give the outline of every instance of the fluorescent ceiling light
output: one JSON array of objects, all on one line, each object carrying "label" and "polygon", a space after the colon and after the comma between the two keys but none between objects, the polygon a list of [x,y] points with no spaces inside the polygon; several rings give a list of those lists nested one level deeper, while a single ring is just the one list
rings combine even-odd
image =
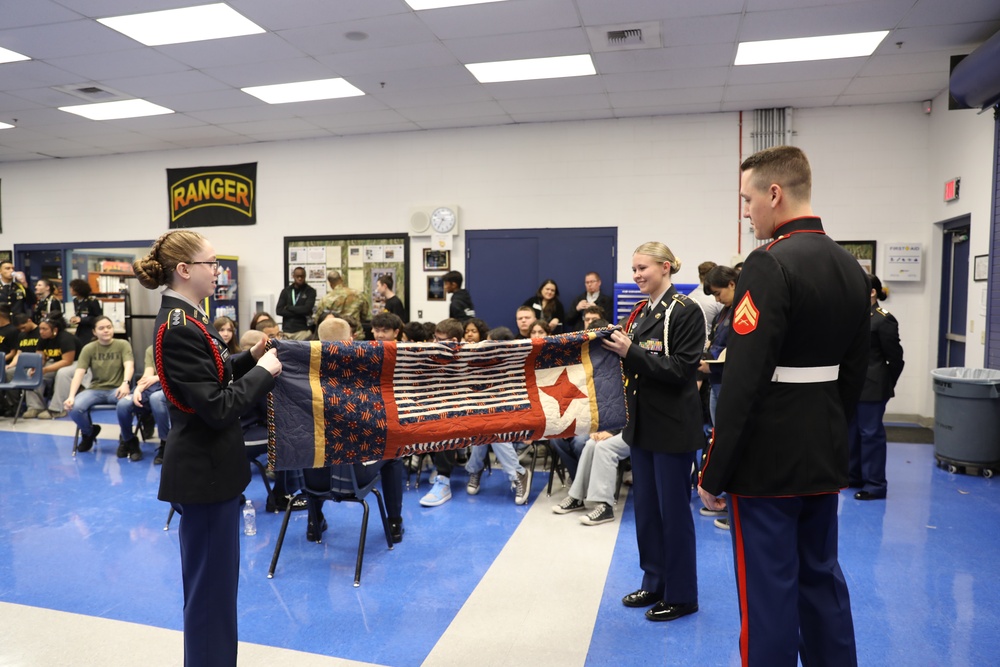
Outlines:
[{"label": "fluorescent ceiling light", "polygon": [[14,125],[6,123],[0,122],[0,129],[10,129],[15,127]]},{"label": "fluorescent ceiling light", "polygon": [[0,47],[0,63],[16,62],[19,61],[30,60],[31,58],[20,53]]},{"label": "fluorescent ceiling light", "polygon": [[416,11],[441,8],[449,7],[471,5],[503,1],[505,0],[405,0],[408,5]]},{"label": "fluorescent ceiling light", "polygon": [[734,65],[749,65],[859,57],[871,55],[888,33],[888,31],[876,31],[872,32],[751,42],[743,42],[739,44]]},{"label": "fluorescent ceiling light", "polygon": [[543,79],[595,75],[596,71],[592,60],[589,54],[578,55],[468,64],[466,66],[480,83],[486,83]]},{"label": "fluorescent ceiling light", "polygon": [[139,117],[174,113],[173,110],[139,99],[58,107],[60,110],[78,115],[94,120],[108,120]]},{"label": "fluorescent ceiling light", "polygon": [[241,88],[241,90],[270,104],[276,104],[359,96],[366,94],[342,78],[327,79]]},{"label": "fluorescent ceiling light", "polygon": [[262,33],[264,29],[247,19],[224,3],[206,5],[99,19],[99,22],[147,46],[182,43]]}]

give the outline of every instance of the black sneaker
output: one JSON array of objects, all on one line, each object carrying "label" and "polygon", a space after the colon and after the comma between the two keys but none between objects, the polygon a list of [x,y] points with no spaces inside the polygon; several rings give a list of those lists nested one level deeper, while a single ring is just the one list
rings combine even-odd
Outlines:
[{"label": "black sneaker", "polygon": [[82,435],[79,443],[77,447],[77,452],[87,452],[92,448],[101,430],[101,426],[96,424],[92,426],[92,433],[89,435]]},{"label": "black sneaker", "polygon": [[158,465],[162,464],[165,446],[165,442],[161,440],[158,448],[154,457],[154,464]]},{"label": "black sneaker", "polygon": [[397,519],[389,519],[389,523],[390,535],[393,543],[401,543],[405,530],[403,527],[403,521],[401,517]]},{"label": "black sneaker", "polygon": [[553,506],[553,512],[559,514],[564,514],[585,509],[584,501],[568,496],[559,504]]},{"label": "black sneaker", "polygon": [[141,461],[143,459],[143,455],[141,451],[139,440],[133,436],[131,439],[126,442],[130,461],[135,462]]},{"label": "black sneaker", "polygon": [[599,503],[597,507],[589,513],[579,519],[583,525],[598,525],[604,523],[614,521],[614,514],[611,505],[604,503]]},{"label": "black sneaker", "polygon": [[119,442],[116,453],[117,458],[125,458],[129,455],[128,442],[129,441],[120,439]]}]

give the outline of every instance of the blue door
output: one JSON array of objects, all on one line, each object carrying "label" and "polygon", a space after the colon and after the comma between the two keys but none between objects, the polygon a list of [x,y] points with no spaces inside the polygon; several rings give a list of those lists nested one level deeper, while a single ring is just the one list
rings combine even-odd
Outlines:
[{"label": "blue door", "polygon": [[968,215],[944,224],[942,268],[941,303],[939,335],[938,367],[960,367],[965,365],[969,262],[969,235],[970,229]]},{"label": "blue door", "polygon": [[567,313],[574,297],[585,291],[584,280],[586,272],[597,271],[602,279],[602,291],[611,296],[616,276],[616,254],[617,228],[567,228],[553,229],[479,230],[466,232],[466,284],[473,298],[478,316],[486,321],[490,327],[508,326],[516,333],[515,314],[517,307],[535,295],[542,281],[552,278],[559,287],[559,297]]}]

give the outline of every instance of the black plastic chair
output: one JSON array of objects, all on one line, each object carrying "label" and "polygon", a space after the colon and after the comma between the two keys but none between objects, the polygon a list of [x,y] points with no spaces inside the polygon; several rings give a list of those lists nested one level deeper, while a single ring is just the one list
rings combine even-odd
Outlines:
[{"label": "black plastic chair", "polygon": [[[344,502],[360,503],[364,507],[355,570],[354,586],[359,587],[368,525],[369,507],[364,497],[373,492],[377,500],[379,511],[388,549],[392,551],[393,545],[383,499],[375,486],[379,479],[378,471],[381,467],[381,462],[373,465],[351,464],[334,465],[326,468],[308,470],[304,471],[304,483],[303,494],[312,496],[322,503],[329,500],[339,503]],[[292,511],[292,502],[288,503],[267,576],[273,578],[279,556]],[[329,472],[329,488],[316,484],[317,474],[323,472]]]},{"label": "black plastic chair", "polygon": [[26,390],[36,390],[43,385],[43,356],[38,353],[20,352],[13,377],[9,382],[0,382],[0,391],[12,390],[20,392],[17,409],[14,416],[13,423],[15,426],[25,406]]}]

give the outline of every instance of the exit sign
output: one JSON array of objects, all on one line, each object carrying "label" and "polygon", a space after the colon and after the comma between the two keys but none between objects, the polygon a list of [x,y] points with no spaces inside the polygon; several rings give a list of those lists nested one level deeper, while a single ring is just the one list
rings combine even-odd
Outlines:
[{"label": "exit sign", "polygon": [[949,202],[954,201],[959,199],[960,183],[961,178],[955,178],[948,181],[946,181],[944,189],[944,201]]}]

